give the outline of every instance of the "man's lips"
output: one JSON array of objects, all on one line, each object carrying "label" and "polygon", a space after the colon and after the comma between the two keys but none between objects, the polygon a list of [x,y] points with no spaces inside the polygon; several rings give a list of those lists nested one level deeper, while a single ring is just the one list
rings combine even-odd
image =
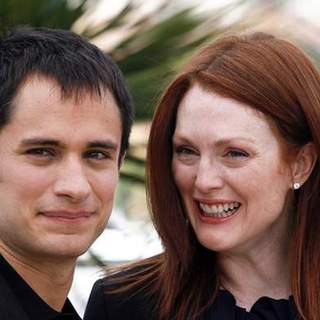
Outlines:
[{"label": "man's lips", "polygon": [[94,212],[92,211],[62,211],[58,210],[56,211],[42,211],[40,214],[45,217],[55,219],[75,220],[79,219],[83,219],[88,218],[92,216]]}]

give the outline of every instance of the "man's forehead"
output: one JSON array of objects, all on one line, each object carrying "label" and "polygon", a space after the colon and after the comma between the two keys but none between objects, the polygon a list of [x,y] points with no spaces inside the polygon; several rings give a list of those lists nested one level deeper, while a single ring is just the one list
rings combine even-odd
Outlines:
[{"label": "man's forehead", "polygon": [[98,96],[89,92],[83,91],[82,95],[77,97],[70,95],[70,98],[63,98],[61,88],[56,81],[46,77],[34,76],[23,83],[12,103],[12,110],[9,121],[7,125],[11,127],[17,125],[21,126],[29,131],[39,129],[46,131],[57,128],[64,123],[69,123],[76,127],[83,130],[84,125],[90,123],[92,130],[99,128],[99,130],[106,129],[113,123],[118,125],[120,129],[122,127],[120,111],[112,95],[106,90],[103,96]]},{"label": "man's forehead", "polygon": [[116,121],[121,128],[122,126],[121,112],[115,100],[112,95],[108,90],[104,90],[101,96],[93,92],[84,90],[72,93],[71,91],[68,96],[64,96],[61,87],[58,82],[47,77],[37,75],[30,78],[21,85],[15,98],[13,99],[10,117],[7,125],[18,122],[26,124],[27,120],[31,124],[38,126],[50,122],[54,115],[60,115],[60,120],[64,119],[73,122],[84,117],[92,120],[94,125],[98,122],[105,121],[104,125],[110,125],[110,121],[112,122]]},{"label": "man's forehead", "polygon": [[110,102],[110,98],[114,103],[115,101],[114,97],[109,88],[101,86],[98,88],[77,84],[69,87],[65,87],[59,83],[57,79],[35,72],[25,77],[18,87],[16,93],[13,103],[15,105],[19,104],[19,100],[24,99],[29,96],[30,99],[35,98],[33,94],[36,89],[38,95],[38,99],[42,97],[46,99],[49,103],[51,99],[55,101],[58,100],[64,101],[71,100],[76,104],[81,104],[82,101],[88,97],[92,100],[101,102],[102,104]]}]

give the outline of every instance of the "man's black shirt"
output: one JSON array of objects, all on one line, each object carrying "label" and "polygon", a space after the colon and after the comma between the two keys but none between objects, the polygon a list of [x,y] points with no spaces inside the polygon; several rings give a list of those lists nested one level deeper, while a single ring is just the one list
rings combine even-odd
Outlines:
[{"label": "man's black shirt", "polygon": [[[16,306],[12,304],[19,304],[23,310],[28,319],[33,320],[81,320],[68,298],[61,312],[58,312],[53,309],[33,291],[33,290],[15,270],[11,266],[0,254],[0,276],[4,279],[10,290],[11,290],[16,301],[8,298],[8,308],[15,308]],[[0,319],[6,320],[10,320],[12,319],[3,318],[0,313]]]}]

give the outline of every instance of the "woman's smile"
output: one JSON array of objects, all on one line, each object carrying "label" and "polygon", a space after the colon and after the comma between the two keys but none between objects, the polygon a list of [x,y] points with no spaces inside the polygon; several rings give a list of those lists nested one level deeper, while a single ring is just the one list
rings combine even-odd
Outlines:
[{"label": "woman's smile", "polygon": [[226,218],[231,216],[235,214],[241,205],[240,203],[235,201],[236,202],[218,202],[215,204],[208,204],[200,202],[199,203],[199,207],[201,211],[201,215],[206,216],[204,217],[222,218]]}]

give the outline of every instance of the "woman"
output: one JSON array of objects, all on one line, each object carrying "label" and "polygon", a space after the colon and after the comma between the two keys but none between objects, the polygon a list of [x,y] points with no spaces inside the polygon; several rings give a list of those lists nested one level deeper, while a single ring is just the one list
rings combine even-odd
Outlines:
[{"label": "woman", "polygon": [[270,320],[281,319],[320,319],[320,201],[319,193],[320,177],[319,165],[320,143],[320,74],[307,57],[293,44],[264,33],[254,33],[246,36],[227,36],[207,46],[195,54],[165,92],[154,116],[148,147],[147,172],[147,186],[153,220],[164,245],[164,253],[146,260],[97,282],[91,295],[85,319],[211,319],[215,320],[256,319]]}]

